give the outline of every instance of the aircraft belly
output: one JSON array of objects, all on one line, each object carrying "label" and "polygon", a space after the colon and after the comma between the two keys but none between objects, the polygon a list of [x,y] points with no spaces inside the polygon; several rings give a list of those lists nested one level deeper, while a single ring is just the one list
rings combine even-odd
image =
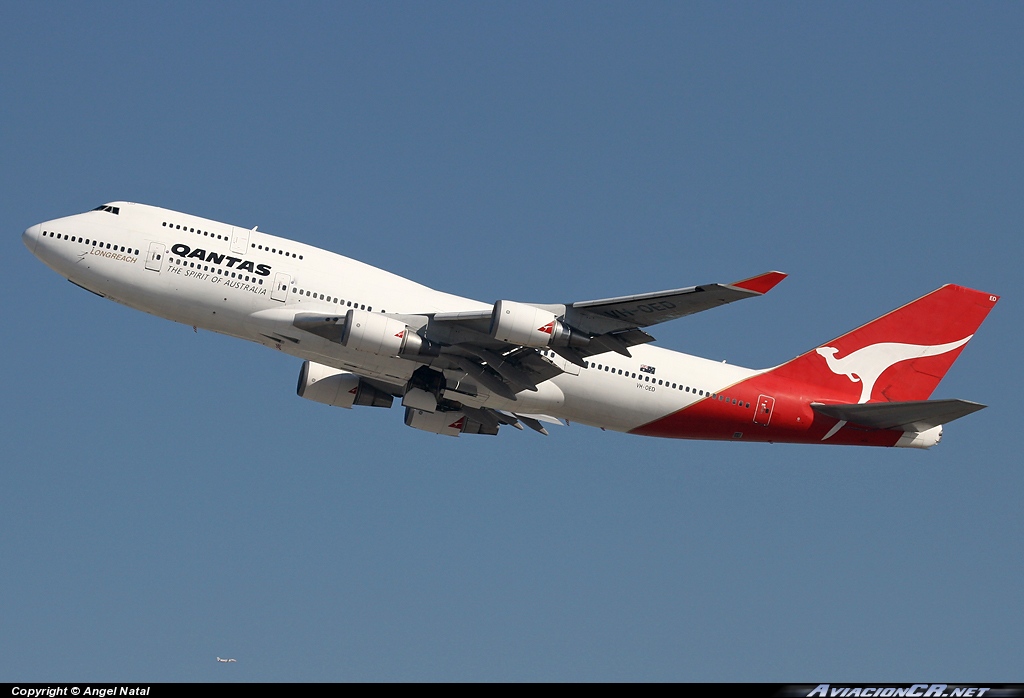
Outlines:
[{"label": "aircraft belly", "polygon": [[465,395],[453,394],[452,398],[474,407],[484,407],[526,414],[535,414],[540,413],[558,416],[562,415],[565,396],[561,388],[554,381],[550,380],[537,385],[537,391],[522,391],[516,394],[515,401],[488,393],[483,387],[477,387],[478,395],[474,397]]}]

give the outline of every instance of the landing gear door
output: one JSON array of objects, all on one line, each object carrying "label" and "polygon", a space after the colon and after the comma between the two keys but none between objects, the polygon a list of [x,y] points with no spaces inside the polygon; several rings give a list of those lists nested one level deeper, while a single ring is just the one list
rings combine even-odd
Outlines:
[{"label": "landing gear door", "polygon": [[165,252],[165,244],[157,242],[151,242],[147,256],[145,269],[159,272],[162,268],[162,262]]},{"label": "landing gear door", "polygon": [[232,227],[232,232],[230,246],[231,251],[236,254],[240,254],[244,255],[248,249],[249,243],[249,230],[235,227]]},{"label": "landing gear door", "polygon": [[271,299],[282,302],[286,301],[290,282],[290,275],[280,272],[275,275],[273,288],[271,294]]},{"label": "landing gear door", "polygon": [[757,424],[764,426],[768,426],[771,418],[775,400],[772,396],[760,395],[757,403],[753,420]]}]

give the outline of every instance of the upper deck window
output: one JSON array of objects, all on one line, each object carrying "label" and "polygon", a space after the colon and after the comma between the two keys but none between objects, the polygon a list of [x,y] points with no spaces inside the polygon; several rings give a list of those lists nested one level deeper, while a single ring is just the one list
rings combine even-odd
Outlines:
[{"label": "upper deck window", "polygon": [[102,205],[93,209],[93,211],[103,211],[112,213],[119,216],[119,207],[108,205]]}]

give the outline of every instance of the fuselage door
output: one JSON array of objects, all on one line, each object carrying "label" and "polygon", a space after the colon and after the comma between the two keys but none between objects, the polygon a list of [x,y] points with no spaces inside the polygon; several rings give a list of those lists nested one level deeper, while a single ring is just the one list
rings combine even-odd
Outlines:
[{"label": "fuselage door", "polygon": [[288,274],[279,272],[275,275],[274,284],[271,294],[271,299],[282,302],[286,301],[288,292],[288,287],[290,283],[290,275]]},{"label": "fuselage door", "polygon": [[545,350],[541,349],[540,351],[545,357],[549,361],[559,368],[565,373],[572,375],[579,375],[580,371],[580,367],[568,361],[567,361],[560,356],[549,350]]},{"label": "fuselage door", "polygon": [[247,252],[249,245],[249,230],[235,227],[232,227],[232,232],[230,245],[230,249],[233,253],[243,255]]},{"label": "fuselage door", "polygon": [[755,414],[753,419],[754,423],[764,426],[768,426],[770,421],[775,401],[773,397],[764,395],[760,395],[756,407]]},{"label": "fuselage door", "polygon": [[162,262],[165,252],[165,244],[158,242],[152,242],[150,245],[145,265],[145,269],[159,272],[162,268]]}]

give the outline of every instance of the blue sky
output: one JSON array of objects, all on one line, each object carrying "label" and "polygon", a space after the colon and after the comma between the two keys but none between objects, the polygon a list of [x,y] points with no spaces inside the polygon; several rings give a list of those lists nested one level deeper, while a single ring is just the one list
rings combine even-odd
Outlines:
[{"label": "blue sky", "polygon": [[[965,680],[1022,681],[1022,472],[1019,446],[1024,79],[1024,8],[1014,3],[231,3],[5,3],[0,10],[0,210],[7,241],[0,262],[8,293],[0,486],[0,681],[659,680],[720,681]],[[977,400],[991,407],[947,427],[943,443],[929,452],[655,440],[578,427],[450,440],[403,427],[400,410],[335,410],[294,396],[299,361],[251,345],[184,327],[93,297],[56,276],[26,251],[19,236],[28,225],[118,199],[154,204],[301,240],[474,299],[562,302],[738,279],[775,268],[792,275],[769,295],[655,328],[661,346],[753,367],[772,366],[950,281],[1003,296],[934,396]]]}]

